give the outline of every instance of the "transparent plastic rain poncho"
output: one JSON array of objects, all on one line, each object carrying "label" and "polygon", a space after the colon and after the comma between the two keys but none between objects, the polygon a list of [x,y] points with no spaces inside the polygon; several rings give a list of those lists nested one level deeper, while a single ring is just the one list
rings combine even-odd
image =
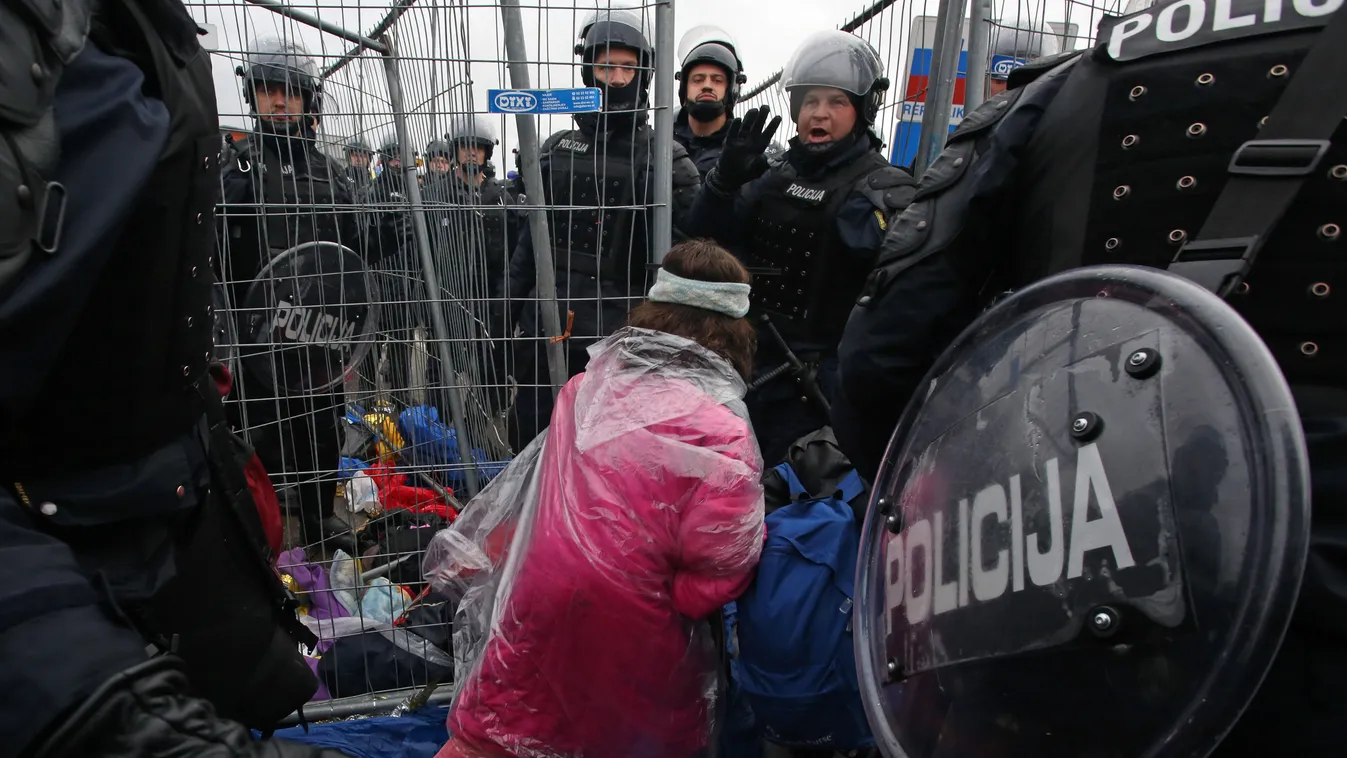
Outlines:
[{"label": "transparent plastic rain poncho", "polygon": [[453,629],[457,693],[448,722],[452,738],[441,755],[583,756],[587,758],[693,758],[708,742],[721,668],[711,624],[722,605],[740,595],[751,580],[764,538],[761,458],[743,405],[744,383],[725,360],[690,341],[661,332],[625,328],[590,348],[588,370],[570,381],[560,393],[550,426],[428,546],[425,576],[440,591],[460,602]]}]

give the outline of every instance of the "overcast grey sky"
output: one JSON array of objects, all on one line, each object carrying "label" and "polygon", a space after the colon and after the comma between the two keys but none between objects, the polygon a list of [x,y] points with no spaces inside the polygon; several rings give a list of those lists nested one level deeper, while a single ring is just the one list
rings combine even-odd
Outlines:
[{"label": "overcast grey sky", "polygon": [[[398,47],[404,58],[400,67],[410,109],[416,114],[409,121],[416,149],[447,129],[448,113],[486,112],[486,90],[507,86],[499,8],[485,0],[419,0],[394,26]],[[717,23],[737,38],[751,87],[781,67],[798,44],[811,32],[837,27],[870,4],[867,0],[675,0],[675,43],[692,26]],[[270,36],[298,40],[326,67],[351,47],[348,43],[239,0],[188,0],[193,17],[216,28],[214,71],[222,126],[245,126],[249,121],[233,69],[247,40]],[[368,53],[328,80],[322,130],[333,139],[360,132],[375,144],[393,132],[383,67],[377,56]],[[607,0],[544,0],[522,9],[529,57],[553,64],[530,66],[531,85],[536,88],[581,86],[572,50],[582,18],[597,7],[609,7]],[[936,0],[903,0],[867,24],[859,31],[882,53],[894,84],[888,102],[899,100],[905,83],[906,31],[917,16],[936,14]],[[995,15],[1001,18],[1027,17],[1078,24],[1083,36],[1091,35],[1101,9],[1118,6],[1118,0],[994,0]],[[378,0],[306,0],[292,5],[345,28],[366,32],[385,16],[389,3]],[[508,169],[508,149],[514,146],[514,117],[492,117],[505,143],[496,163]],[[553,117],[539,125],[544,135],[567,126],[569,118]],[[654,21],[653,7],[646,5],[646,16]],[[614,6],[636,5],[618,0]]]}]

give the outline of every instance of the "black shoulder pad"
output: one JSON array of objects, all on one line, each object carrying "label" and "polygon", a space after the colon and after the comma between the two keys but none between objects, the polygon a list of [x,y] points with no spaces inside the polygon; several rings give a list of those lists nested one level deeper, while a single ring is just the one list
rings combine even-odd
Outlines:
[{"label": "black shoulder pad", "polygon": [[949,143],[975,136],[989,129],[1002,119],[1022,94],[1024,89],[1009,89],[987,100],[966,116],[950,136]]},{"label": "black shoulder pad", "polygon": [[884,162],[860,181],[856,189],[877,207],[891,213],[906,208],[913,200],[916,191],[917,181],[903,169]]},{"label": "black shoulder pad", "polygon": [[1012,89],[1018,88],[1028,84],[1052,69],[1082,54],[1085,50],[1073,50],[1037,59],[1012,70],[1008,77],[1007,88]]}]

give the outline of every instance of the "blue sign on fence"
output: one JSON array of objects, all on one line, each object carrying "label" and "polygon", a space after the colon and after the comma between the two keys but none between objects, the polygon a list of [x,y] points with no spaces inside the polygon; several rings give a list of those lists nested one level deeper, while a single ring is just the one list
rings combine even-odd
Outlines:
[{"label": "blue sign on fence", "polygon": [[508,114],[568,114],[600,111],[602,102],[601,91],[597,88],[575,88],[571,89],[531,90],[488,90],[489,112]]}]

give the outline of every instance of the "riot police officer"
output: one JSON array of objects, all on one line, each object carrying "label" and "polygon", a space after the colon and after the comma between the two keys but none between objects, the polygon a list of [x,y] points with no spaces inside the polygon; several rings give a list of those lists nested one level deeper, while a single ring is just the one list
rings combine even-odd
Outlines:
[{"label": "riot police officer", "polygon": [[991,57],[987,67],[987,85],[986,96],[991,97],[1005,91],[1009,74],[1016,68],[1038,59],[1057,55],[1059,51],[1058,38],[1046,24],[1039,24],[1028,20],[1011,19],[994,24],[990,39],[989,50]]},{"label": "riot police officer", "polygon": [[367,142],[362,137],[356,136],[347,142],[344,149],[348,162],[346,172],[348,181],[357,194],[362,194],[371,184],[373,177],[371,171],[372,167],[373,151]]},{"label": "riot police officer", "polygon": [[[225,473],[242,478],[242,470],[218,442],[229,439],[211,371],[211,220],[219,186],[218,125],[210,62],[197,39],[197,26],[179,1],[139,0],[97,4],[71,0],[50,6],[0,5],[0,26],[7,33],[0,68],[26,75],[0,79],[0,357],[0,640],[0,686],[6,694],[0,721],[5,753],[42,756],[340,755],[277,742],[255,743],[246,727],[217,715],[223,711],[265,727],[304,703],[316,688],[265,589],[265,554],[250,541],[242,500],[233,498]],[[150,658],[147,643],[165,652]]]},{"label": "riot police officer", "polygon": [[[495,299],[503,297],[508,260],[518,238],[519,224],[517,217],[510,209],[511,201],[505,187],[495,179],[491,161],[498,142],[493,125],[484,117],[463,116],[454,120],[446,139],[454,150],[450,200],[455,205],[473,209],[472,215],[462,216],[464,230],[468,237],[478,240],[475,246],[480,253],[469,262],[485,276],[485,291],[488,297]],[[493,324],[493,329],[504,331],[503,324]]]},{"label": "riot police officer", "polygon": [[406,204],[407,200],[405,192],[405,178],[403,173],[400,147],[396,140],[390,138],[380,146],[379,151],[381,158],[382,169],[374,183],[372,194],[377,202],[383,204]]},{"label": "riot police officer", "polygon": [[[582,27],[577,48],[584,85],[602,89],[602,111],[574,115],[576,128],[551,135],[541,147],[542,192],[547,205],[577,207],[581,209],[551,211],[549,221],[553,264],[557,271],[557,295],[564,323],[569,321],[566,355],[570,376],[582,371],[588,359],[587,347],[623,324],[630,308],[643,297],[646,263],[654,261],[647,207],[653,202],[653,134],[647,115],[654,51],[645,34],[647,26],[639,12],[616,8],[597,12]],[[552,400],[536,302],[536,264],[531,237],[523,229],[510,265],[509,292],[515,317],[524,333],[517,358],[521,386],[517,402],[516,444],[529,442],[550,419]],[[682,145],[673,145],[673,207],[675,233],[696,191],[699,175]]]},{"label": "riot police officer", "polygon": [[[344,169],[320,150],[315,140],[323,93],[317,64],[298,43],[270,38],[253,44],[235,73],[243,80],[243,96],[253,112],[255,132],[230,146],[224,159],[220,271],[237,309],[246,302],[255,278],[283,253],[306,243],[326,242],[364,253],[366,232]],[[337,411],[345,403],[338,394],[284,388],[279,366],[268,378],[255,369],[242,372],[243,406],[238,408],[240,429],[244,427],[272,477],[296,486],[306,545],[331,537],[350,547],[349,527],[334,516],[335,474],[340,458]],[[271,342],[271,330],[243,325],[239,333]],[[241,319],[254,318],[243,305]]]},{"label": "riot police officer", "polygon": [[1340,233],[1347,218],[1347,87],[1343,87],[1347,17],[1340,4],[1267,6],[1259,0],[1210,5],[1199,1],[1163,3],[1102,24],[1097,47],[1023,65],[1009,76],[1009,89],[967,116],[920,182],[917,199],[894,223],[847,326],[841,347],[841,391],[834,409],[834,428],[844,449],[868,477],[874,475],[896,421],[936,356],[994,297],[1082,264],[1127,263],[1169,269],[1222,295],[1261,336],[1291,387],[1308,443],[1313,507],[1309,561],[1291,628],[1262,687],[1218,755],[1337,755],[1347,706],[1347,518],[1339,505],[1347,498],[1347,317],[1340,292],[1347,269]]},{"label": "riot police officer", "polygon": [[680,43],[679,100],[682,105],[674,120],[674,138],[685,147],[700,172],[704,175],[714,166],[720,155],[729,122],[742,85],[747,81],[734,39],[726,32],[713,26],[700,26],[689,31]]},{"label": "riot police officer", "polygon": [[891,214],[903,208],[913,195],[911,176],[886,162],[879,152],[881,141],[872,130],[888,83],[879,57],[864,40],[842,31],[812,34],[793,55],[781,74],[797,133],[785,154],[768,161],[764,155],[781,117],[767,124],[767,108],[753,109],[730,126],[722,154],[697,197],[688,222],[689,233],[711,237],[739,253],[755,274],[753,315],[764,325],[759,331],[758,376],[746,398],[765,461],[777,461],[795,439],[828,424],[828,409],[835,386],[836,349],[851,303],[873,263]]}]

